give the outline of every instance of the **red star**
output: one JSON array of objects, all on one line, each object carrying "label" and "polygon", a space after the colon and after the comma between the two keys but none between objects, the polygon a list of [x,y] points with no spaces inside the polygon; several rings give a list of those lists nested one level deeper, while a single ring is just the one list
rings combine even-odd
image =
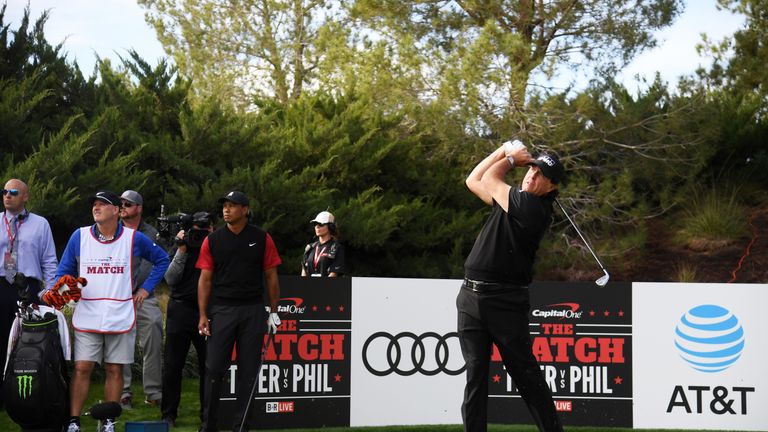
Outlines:
[{"label": "red star", "polygon": [[339,309],[340,312],[343,312],[345,308],[344,307],[343,305],[340,305],[338,309]]},{"label": "red star", "polygon": [[623,317],[624,315],[624,311],[620,310],[618,313],[619,318],[620,317]]},{"label": "red star", "polygon": [[607,317],[611,314],[610,313],[608,310],[605,310],[603,313],[604,316]]},{"label": "red star", "polygon": [[319,308],[315,305],[312,306],[312,311],[316,312],[318,309]]},{"label": "red star", "polygon": [[589,315],[593,317],[594,315],[595,317],[595,312],[594,310],[590,310],[589,313]]},{"label": "red star", "polygon": [[337,373],[334,377],[335,382],[341,382],[342,380],[342,376],[338,374]]},{"label": "red star", "polygon": [[331,311],[331,307],[330,306],[326,306],[325,309],[327,312]]},{"label": "red star", "polygon": [[494,383],[499,383],[501,379],[500,375],[497,374],[492,377]]},{"label": "red star", "polygon": [[614,380],[615,384],[619,385],[622,384],[623,380],[624,379],[619,376],[617,376]]}]

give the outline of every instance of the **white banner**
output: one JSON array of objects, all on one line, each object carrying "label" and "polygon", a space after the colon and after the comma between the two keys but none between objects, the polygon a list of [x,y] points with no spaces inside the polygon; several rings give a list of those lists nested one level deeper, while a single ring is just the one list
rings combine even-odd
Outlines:
[{"label": "white banner", "polygon": [[750,430],[759,431],[768,430],[768,343],[768,313],[768,285],[633,283],[633,335],[634,428]]},{"label": "white banner", "polygon": [[352,326],[351,403],[350,426],[365,426],[431,424],[461,424],[460,411],[465,380],[463,369],[464,364],[456,331],[457,319],[455,300],[461,285],[461,280],[358,278],[352,278]]}]

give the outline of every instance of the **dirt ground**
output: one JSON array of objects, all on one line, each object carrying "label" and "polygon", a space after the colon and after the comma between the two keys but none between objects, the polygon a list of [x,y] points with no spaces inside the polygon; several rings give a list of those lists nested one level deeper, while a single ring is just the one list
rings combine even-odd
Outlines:
[{"label": "dirt ground", "polygon": [[[741,259],[742,264],[733,283],[768,283],[768,208],[752,210],[749,215],[751,222],[749,236],[727,244],[709,243],[704,241],[687,246],[681,246],[672,241],[674,234],[661,219],[649,222],[649,240],[644,251],[627,255],[622,261],[629,263],[625,269],[617,268],[609,268],[612,281],[649,282],[730,282]],[[553,280],[594,280],[602,276],[596,264],[594,271],[581,271],[568,274],[545,275],[544,279]],[[682,276],[685,272],[688,276],[685,281]],[[749,245],[749,255],[745,256]]]}]

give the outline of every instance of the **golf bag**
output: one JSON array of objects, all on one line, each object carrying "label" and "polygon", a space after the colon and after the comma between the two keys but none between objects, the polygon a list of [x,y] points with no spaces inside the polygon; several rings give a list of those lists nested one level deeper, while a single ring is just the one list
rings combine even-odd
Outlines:
[{"label": "golf bag", "polygon": [[[59,329],[59,319],[63,319],[63,315],[57,315],[55,310],[46,306],[32,306],[30,293],[26,293],[19,302],[19,313],[17,317],[18,330],[5,366],[3,389],[3,396],[6,410],[10,418],[25,431],[38,430],[60,431],[63,424],[69,419],[69,379]],[[18,287],[21,295],[23,289],[20,282]]]}]

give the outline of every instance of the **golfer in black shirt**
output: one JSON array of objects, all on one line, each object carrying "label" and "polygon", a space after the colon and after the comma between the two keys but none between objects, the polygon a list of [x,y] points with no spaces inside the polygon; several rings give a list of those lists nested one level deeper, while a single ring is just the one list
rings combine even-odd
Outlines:
[{"label": "golfer in black shirt", "polygon": [[[487,430],[487,410],[489,363],[493,344],[497,346],[506,369],[514,381],[540,431],[563,431],[555,409],[551,392],[532,353],[528,316],[529,306],[528,284],[532,281],[532,269],[539,243],[551,222],[553,201],[557,193],[557,185],[563,180],[564,170],[556,156],[544,154],[533,160],[523,143],[506,143],[478,164],[466,180],[467,187],[484,202],[491,206],[491,212],[465,263],[465,278],[457,299],[459,337],[462,351],[467,366],[467,379],[462,410],[465,431],[480,432]],[[519,189],[505,183],[505,175],[514,167],[530,166]]]},{"label": "golfer in black shirt", "polygon": [[[206,360],[206,369],[203,416],[201,431],[217,431],[219,401],[224,374],[229,367],[233,346],[237,341],[237,381],[236,385],[237,409],[232,422],[233,430],[238,430],[246,409],[251,388],[259,373],[261,351],[266,330],[274,334],[281,323],[276,312],[280,294],[277,267],[282,263],[270,235],[261,228],[247,223],[249,201],[246,195],[238,191],[232,191],[218,201],[223,207],[223,216],[226,226],[215,231],[204,239],[196,265],[201,271],[198,287],[198,300],[200,317],[198,327],[200,334],[208,337]],[[266,287],[271,312],[266,312],[263,296]],[[243,430],[248,430],[246,418]]]}]

